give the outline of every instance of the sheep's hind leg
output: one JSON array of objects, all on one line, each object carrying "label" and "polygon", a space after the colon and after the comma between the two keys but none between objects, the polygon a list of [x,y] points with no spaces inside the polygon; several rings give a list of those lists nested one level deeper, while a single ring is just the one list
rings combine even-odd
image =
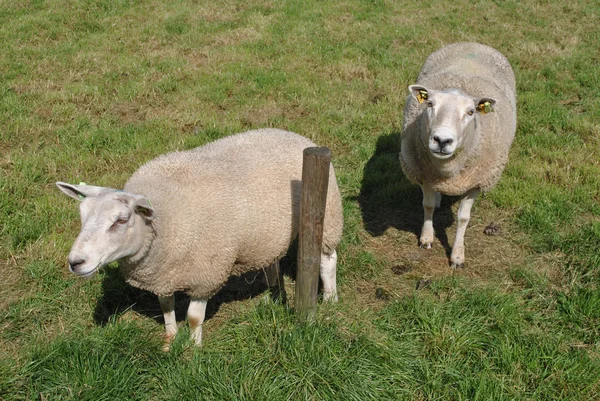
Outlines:
[{"label": "sheep's hind leg", "polygon": [[437,193],[427,184],[423,184],[421,187],[423,195],[424,222],[422,227],[420,239],[420,247],[426,249],[431,249],[434,240],[433,219],[434,208],[438,205],[439,207],[439,200],[441,200],[441,195]]},{"label": "sheep's hind leg", "polygon": [[320,274],[323,286],[323,301],[337,302],[338,298],[337,293],[336,276],[337,254],[334,249],[331,254],[321,253]]},{"label": "sheep's hind leg", "polygon": [[159,296],[159,302],[163,313],[165,326],[165,331],[163,349],[165,351],[169,351],[170,345],[178,330],[176,321],[175,310],[174,311],[175,303],[175,295],[164,297]]},{"label": "sheep's hind leg", "polygon": [[201,345],[202,339],[202,325],[204,321],[206,309],[207,301],[202,299],[192,297],[188,308],[187,315],[188,323],[190,327],[191,337],[194,341],[197,346]]},{"label": "sheep's hind leg", "polygon": [[456,237],[453,246],[450,260],[452,268],[459,268],[464,267],[465,260],[464,253],[464,238],[467,226],[470,219],[471,209],[475,200],[480,192],[479,189],[471,189],[461,201],[457,215],[458,224],[457,225]]},{"label": "sheep's hind leg", "polygon": [[283,283],[283,275],[280,269],[279,263],[279,259],[277,259],[264,270],[266,279],[271,293],[271,295],[274,301],[286,303],[286,296],[285,289]]}]

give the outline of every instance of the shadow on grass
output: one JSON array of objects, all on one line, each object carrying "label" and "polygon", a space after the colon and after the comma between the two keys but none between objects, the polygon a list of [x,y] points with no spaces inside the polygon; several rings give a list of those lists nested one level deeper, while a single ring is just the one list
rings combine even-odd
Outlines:
[{"label": "shadow on grass", "polygon": [[[423,221],[422,194],[420,187],[410,182],[402,172],[399,160],[400,146],[400,132],[393,132],[379,137],[377,141],[375,152],[365,166],[360,194],[356,199],[359,204],[365,229],[374,237],[381,236],[389,227],[415,234],[415,246],[417,246]],[[451,253],[451,248],[446,231],[455,222],[451,207],[454,202],[461,199],[457,197],[443,197],[440,209],[436,209],[433,223],[436,237],[444,248],[449,258]]]},{"label": "shadow on grass", "polygon": [[[102,294],[95,308],[94,317],[96,325],[105,326],[112,318],[130,310],[153,319],[159,323],[164,324],[162,311],[156,295],[150,292],[135,288],[126,283],[120,272],[118,267],[106,267],[106,272],[102,284]],[[262,270],[257,270],[238,276],[232,276],[220,291],[208,301],[205,321],[216,315],[222,304],[250,299],[260,295],[269,289],[264,274]],[[280,270],[282,275],[296,278],[296,242],[294,242],[287,255],[280,260]],[[183,293],[176,293],[175,313],[178,321],[185,321],[190,297]],[[281,294],[273,294],[274,298],[280,295],[285,303],[285,293]]]}]

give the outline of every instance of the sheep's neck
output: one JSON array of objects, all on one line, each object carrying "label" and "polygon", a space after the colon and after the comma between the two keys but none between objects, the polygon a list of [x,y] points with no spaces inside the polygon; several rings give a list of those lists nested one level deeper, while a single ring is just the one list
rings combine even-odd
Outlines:
[{"label": "sheep's neck", "polygon": [[150,249],[153,241],[155,237],[155,232],[152,224],[146,225],[146,229],[143,235],[145,236],[143,244],[139,251],[133,255],[123,259],[121,263],[128,267],[137,264],[148,255]]}]

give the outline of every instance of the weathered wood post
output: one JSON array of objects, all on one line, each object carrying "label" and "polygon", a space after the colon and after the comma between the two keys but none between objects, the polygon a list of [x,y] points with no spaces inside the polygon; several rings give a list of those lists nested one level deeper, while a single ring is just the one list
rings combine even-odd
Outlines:
[{"label": "weathered wood post", "polygon": [[323,227],[328,187],[331,152],[327,147],[311,147],[305,149],[303,155],[302,184],[299,223],[299,232],[295,297],[295,309],[298,315],[304,318],[313,318],[316,309],[323,235]]}]

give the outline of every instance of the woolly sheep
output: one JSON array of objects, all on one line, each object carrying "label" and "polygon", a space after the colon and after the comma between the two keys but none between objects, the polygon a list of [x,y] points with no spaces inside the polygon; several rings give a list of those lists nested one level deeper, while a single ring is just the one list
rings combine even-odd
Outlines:
[{"label": "woolly sheep", "polygon": [[516,93],[514,73],[507,59],[493,48],[477,43],[455,43],[447,46],[431,54],[425,62],[417,79],[417,84],[408,86],[410,93],[405,104],[400,156],[401,166],[407,178],[421,187],[423,194],[424,222],[420,238],[421,248],[431,248],[434,237],[432,220],[434,207],[439,207],[442,194],[454,196],[463,195],[458,212],[457,232],[450,259],[452,268],[464,266],[464,237],[472,206],[480,191],[488,191],[497,183],[507,162],[509,151],[516,129]]},{"label": "woolly sheep", "polygon": [[[132,175],[122,191],[109,188],[56,182],[59,189],[71,197],[82,201],[80,205],[82,228],[68,256],[70,270],[79,276],[90,277],[102,266],[118,260],[125,279],[131,285],[158,295],[165,322],[165,350],[177,332],[174,305],[176,291],[186,292],[191,298],[187,316],[192,339],[200,345],[207,300],[221,288],[230,276],[269,266],[283,256],[298,233],[303,150],[316,145],[298,134],[275,129],[262,129],[233,135],[191,150],[166,154],[146,163]],[[331,165],[324,226],[320,274],[323,284],[324,300],[336,301],[336,247],[341,237],[343,221],[341,198],[334,171]]]}]

